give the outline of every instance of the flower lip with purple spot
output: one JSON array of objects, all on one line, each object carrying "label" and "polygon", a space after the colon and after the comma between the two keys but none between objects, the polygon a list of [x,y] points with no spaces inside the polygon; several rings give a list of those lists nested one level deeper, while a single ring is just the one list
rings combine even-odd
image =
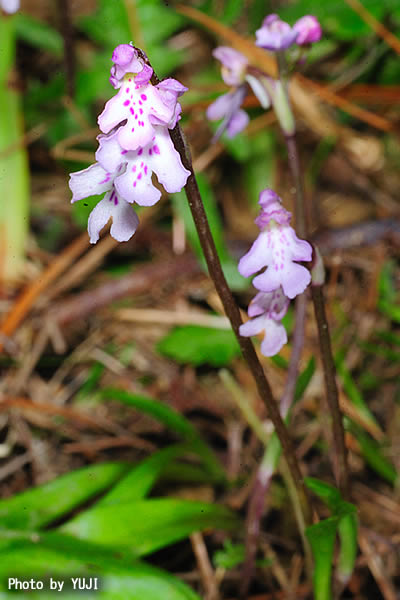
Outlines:
[{"label": "flower lip with purple spot", "polygon": [[282,286],[285,297],[292,298],[304,291],[311,279],[309,270],[297,262],[310,261],[312,256],[312,248],[307,241],[298,239],[294,230],[290,225],[290,214],[281,204],[279,197],[270,190],[266,190],[260,194],[261,213],[256,221],[261,230],[258,236],[249,251],[239,260],[238,271],[245,277],[258,273],[262,268],[267,267],[265,271],[255,277],[253,284],[257,289],[263,292],[271,292]]}]

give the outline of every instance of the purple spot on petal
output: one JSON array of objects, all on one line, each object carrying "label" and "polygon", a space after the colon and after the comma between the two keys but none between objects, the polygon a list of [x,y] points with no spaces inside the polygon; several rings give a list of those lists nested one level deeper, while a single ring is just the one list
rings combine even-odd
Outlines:
[{"label": "purple spot on petal", "polygon": [[134,110],[131,106],[130,109],[130,111],[132,115],[136,114],[134,112]]},{"label": "purple spot on petal", "polygon": [[133,184],[133,187],[136,187],[136,180]]},{"label": "purple spot on petal", "polygon": [[132,172],[136,172],[136,170],[137,168],[135,164],[132,168]]},{"label": "purple spot on petal", "polygon": [[142,173],[139,173],[137,179],[139,179],[139,181],[142,177]]},{"label": "purple spot on petal", "polygon": [[124,106],[127,106],[131,103],[129,102],[131,101],[127,100],[123,102]]},{"label": "purple spot on petal", "polygon": [[144,168],[144,172],[146,176],[147,175],[148,169],[147,164]]},{"label": "purple spot on petal", "polygon": [[130,88],[128,88],[130,87],[126,88],[126,93],[129,93]]},{"label": "purple spot on petal", "polygon": [[122,150],[121,153],[121,155],[123,155],[127,153],[129,151],[127,150]]},{"label": "purple spot on petal", "polygon": [[143,148],[140,148],[137,154],[139,157],[143,152]]},{"label": "purple spot on petal", "polygon": [[142,101],[140,99],[139,101],[139,105],[142,105]]},{"label": "purple spot on petal", "polygon": [[154,144],[153,149],[156,154],[160,154],[160,151],[157,145],[155,145]]},{"label": "purple spot on petal", "polygon": [[134,132],[134,128],[132,128],[132,132]]},{"label": "purple spot on petal", "polygon": [[143,110],[141,107],[139,110],[140,114],[143,114]]},{"label": "purple spot on petal", "polygon": [[132,81],[130,77],[128,80],[130,83]]},{"label": "purple spot on petal", "polygon": [[117,206],[118,204],[118,199],[116,195],[115,196],[114,201],[114,205]]},{"label": "purple spot on petal", "polygon": [[144,163],[142,162],[141,161],[140,167],[143,168]]},{"label": "purple spot on petal", "polygon": [[135,118],[136,121],[138,119],[138,115],[136,113]]},{"label": "purple spot on petal", "polygon": [[152,153],[152,149],[149,149],[149,154],[151,157]]},{"label": "purple spot on petal", "polygon": [[145,94],[141,94],[141,98],[144,102],[145,101],[147,100],[147,96]]}]

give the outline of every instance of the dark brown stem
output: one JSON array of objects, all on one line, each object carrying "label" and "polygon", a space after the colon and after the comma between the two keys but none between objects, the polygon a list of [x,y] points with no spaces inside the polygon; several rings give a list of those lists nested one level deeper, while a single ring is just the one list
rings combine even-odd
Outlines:
[{"label": "dark brown stem", "polygon": [[242,323],[239,309],[226,282],[214,243],[193,169],[190,155],[181,130],[178,123],[170,133],[175,147],[180,155],[183,165],[191,172],[185,188],[190,207],[210,274],[238,341],[243,355],[251,371],[255,381],[261,398],[265,405],[278,437],[282,446],[283,452],[297,489],[304,509],[307,513],[305,518],[309,523],[311,514],[303,479],[288,431],[280,414],[278,406],[273,397],[271,389],[262,366],[259,361],[253,345],[250,339],[240,335],[239,328]]},{"label": "dark brown stem", "polygon": [[[332,419],[334,449],[336,459],[334,463],[336,481],[343,494],[347,497],[349,480],[348,475],[347,448],[346,450],[342,416],[339,404],[336,380],[336,371],[332,353],[331,342],[325,308],[322,286],[311,286],[311,291],[318,332],[321,356],[324,372],[325,385],[327,402]],[[295,136],[285,136],[287,146],[289,163],[296,192],[296,226],[300,237],[308,237],[308,231],[304,193],[303,178],[298,155]]]},{"label": "dark brown stem", "polygon": [[76,67],[73,31],[71,20],[70,11],[69,0],[58,0],[58,8],[60,24],[60,30],[63,38],[64,46],[64,59],[67,88],[67,95],[71,98],[73,98],[75,94],[75,75]]}]

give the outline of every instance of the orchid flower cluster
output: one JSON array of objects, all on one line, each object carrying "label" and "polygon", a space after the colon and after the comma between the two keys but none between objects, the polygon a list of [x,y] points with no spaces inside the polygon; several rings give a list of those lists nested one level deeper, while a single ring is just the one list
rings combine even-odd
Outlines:
[{"label": "orchid flower cluster", "polygon": [[[248,114],[241,108],[250,87],[262,106],[265,110],[272,105],[282,126],[286,133],[291,134],[292,122],[286,106],[287,100],[283,83],[280,79],[275,80],[251,65],[246,57],[241,53],[229,47],[222,46],[216,48],[213,52],[213,56],[221,62],[222,66],[221,72],[224,82],[232,88],[229,92],[221,96],[207,108],[207,118],[212,121],[222,120],[214,137],[214,141],[218,139],[225,130],[228,137],[232,138],[246,127],[249,121]],[[302,17],[292,27],[287,23],[283,21],[274,13],[265,18],[261,27],[256,32],[256,45],[270,51],[283,55],[285,51],[294,46],[304,50],[313,43],[320,40],[322,33],[321,27],[318,21],[314,16],[308,15]]]},{"label": "orchid flower cluster", "polygon": [[119,92],[107,102],[103,111],[97,119],[102,133],[98,137],[99,146],[95,156],[97,162],[86,169],[71,174],[69,185],[73,195],[71,203],[93,195],[106,194],[89,215],[88,230],[91,243],[98,242],[100,231],[112,216],[111,235],[120,242],[129,240],[136,231],[139,220],[131,204],[142,206],[152,206],[161,198],[161,191],[152,183],[152,174],[155,173],[159,181],[168,193],[175,193],[183,188],[190,173],[183,165],[169,135],[169,129],[173,129],[180,118],[181,106],[177,100],[188,89],[174,79],[168,78],[155,85],[150,82],[153,70],[135,48],[128,44],[121,44],[113,51],[110,83]]},{"label": "orchid flower cluster", "polygon": [[291,299],[304,292],[311,280],[310,270],[298,263],[312,261],[312,247],[307,241],[298,239],[294,230],[290,225],[291,215],[282,205],[280,197],[269,188],[261,192],[259,199],[261,210],[255,221],[261,231],[248,253],[241,258],[238,268],[240,273],[246,277],[258,273],[262,268],[267,267],[265,271],[255,277],[252,283],[259,291],[249,306],[248,313],[250,320],[240,326],[240,334],[245,337],[256,335],[264,331],[265,335],[261,347],[261,352],[266,356],[274,356],[288,340],[286,330],[281,321],[287,312]]}]

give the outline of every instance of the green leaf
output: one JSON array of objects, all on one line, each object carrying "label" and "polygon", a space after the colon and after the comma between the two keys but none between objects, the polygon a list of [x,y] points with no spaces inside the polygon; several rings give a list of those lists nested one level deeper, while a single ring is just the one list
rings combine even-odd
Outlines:
[{"label": "green leaf", "polygon": [[36,47],[42,50],[46,50],[57,56],[61,57],[63,53],[63,39],[59,32],[43,22],[38,20],[27,14],[19,12],[15,16],[14,20],[17,37],[33,47]]},{"label": "green leaf", "polygon": [[329,507],[333,513],[333,516],[338,518],[338,532],[340,540],[340,550],[338,564],[338,575],[343,584],[347,583],[353,571],[357,554],[357,535],[358,527],[356,509],[354,505],[343,500],[338,489],[333,486],[315,478],[307,477],[305,481],[306,486],[323,500]]},{"label": "green leaf", "polygon": [[358,547],[358,522],[356,513],[352,513],[344,516],[340,520],[338,526],[338,532],[340,540],[340,550],[338,560],[338,565],[337,570],[340,581],[345,585],[349,580],[353,572],[356,560]]},{"label": "green leaf", "polygon": [[42,544],[26,541],[19,546],[0,554],[0,586],[1,598],[19,600],[24,600],[26,593],[6,592],[7,580],[10,575],[26,579],[31,577],[45,581],[43,591],[29,593],[29,597],[41,600],[54,600],[55,592],[46,591],[49,586],[49,574],[56,580],[65,582],[62,595],[63,600],[76,600],[77,592],[72,590],[71,577],[99,577],[99,591],[83,593],[86,600],[158,600],[162,599],[175,600],[201,600],[187,585],[160,569],[139,562],[131,564],[115,558],[110,552],[96,548],[85,547],[80,541],[74,540],[72,544],[64,543],[62,536],[58,536],[58,543],[49,541]]},{"label": "green leaf", "polygon": [[204,364],[210,364],[216,367],[225,366],[234,358],[240,354],[240,348],[232,330],[226,330],[209,328],[191,325],[174,328],[166,337],[160,341],[157,347],[161,353],[181,363],[188,363],[197,366]]},{"label": "green leaf", "polygon": [[66,514],[81,504],[110,487],[130,468],[126,464],[116,463],[104,463],[83,468],[64,475],[50,482],[17,495],[9,499],[0,500],[0,519],[2,526],[17,529],[32,529],[43,527]]},{"label": "green leaf", "polygon": [[331,517],[311,526],[306,529],[306,535],[310,543],[314,559],[314,569],[313,580],[314,596],[315,600],[331,600],[332,596],[331,587],[331,577],[333,561],[333,557],[336,533],[339,521],[339,517]]},{"label": "green leaf", "polygon": [[337,488],[327,483],[316,478],[310,477],[306,477],[304,480],[305,484],[312,492],[320,497],[329,507],[334,513],[342,501],[341,494]]},{"label": "green leaf", "polygon": [[206,444],[190,421],[167,405],[154,399],[113,388],[105,388],[100,394],[102,398],[117,400],[135,408],[151,416],[173,430],[191,445],[191,449],[201,457],[210,474],[216,481],[225,482],[225,473],[210,447]]},{"label": "green leaf", "polygon": [[379,310],[393,321],[400,324],[400,309],[398,299],[398,293],[395,282],[396,278],[396,266],[394,262],[390,260],[385,263],[381,271],[378,284],[379,296],[378,306]]},{"label": "green leaf", "polygon": [[210,528],[226,529],[230,530],[235,528],[238,524],[238,519],[234,513],[222,506],[200,502],[167,498],[169,499],[151,499],[119,504],[116,511],[115,505],[94,507],[70,521],[58,530],[64,533],[104,546],[139,557],[157,550],[181,539],[194,532]]},{"label": "green leaf", "polygon": [[336,354],[335,362],[336,368],[342,382],[344,389],[354,406],[367,421],[374,425],[378,425],[378,424],[373,414],[366,403],[363,396],[355,382],[350,372],[345,364],[345,350],[342,350]]},{"label": "green leaf", "polygon": [[296,384],[295,393],[295,402],[297,402],[301,399],[305,392],[314,374],[315,370],[315,358],[311,357],[308,362],[307,365],[298,377]]},{"label": "green leaf", "polygon": [[168,447],[157,452],[142,461],[135,467],[124,477],[104,496],[96,503],[96,507],[114,505],[143,499],[149,492],[163,471],[169,463],[187,450],[187,446],[182,444]]},{"label": "green leaf", "polygon": [[352,422],[349,422],[349,428],[355,436],[360,446],[362,454],[369,466],[384,479],[393,485],[395,484],[398,478],[398,474],[392,463],[385,457],[379,444],[367,435],[362,429]]}]

